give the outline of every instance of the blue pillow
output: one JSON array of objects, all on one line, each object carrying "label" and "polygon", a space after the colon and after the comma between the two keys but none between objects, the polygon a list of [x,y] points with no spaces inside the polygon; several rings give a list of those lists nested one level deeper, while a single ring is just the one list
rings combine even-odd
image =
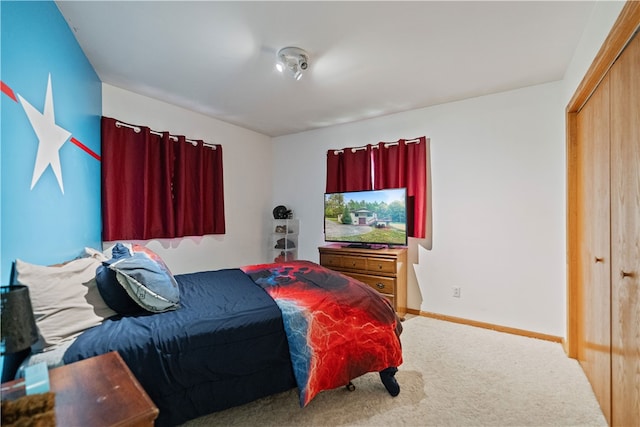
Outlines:
[{"label": "blue pillow", "polygon": [[131,298],[123,286],[118,282],[115,271],[111,270],[108,266],[112,263],[119,259],[131,256],[130,250],[120,243],[117,243],[112,250],[112,258],[102,263],[96,270],[96,281],[99,292],[106,304],[113,310],[122,315],[134,315],[147,312]]},{"label": "blue pillow", "polygon": [[141,307],[150,312],[159,313],[177,308],[179,301],[179,289],[175,279],[163,262],[159,262],[153,259],[145,252],[134,252],[131,256],[119,258],[108,265],[109,269],[115,272],[117,281],[131,298]]},{"label": "blue pillow", "polygon": [[116,273],[103,264],[98,267],[96,271],[96,281],[99,292],[106,304],[113,310],[122,315],[133,315],[145,313],[145,310],[141,307],[131,298],[123,287],[119,283],[116,277]]}]

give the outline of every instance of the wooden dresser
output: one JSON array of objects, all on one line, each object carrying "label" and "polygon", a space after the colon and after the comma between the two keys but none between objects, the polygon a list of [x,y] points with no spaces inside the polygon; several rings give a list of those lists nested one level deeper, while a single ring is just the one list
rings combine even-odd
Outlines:
[{"label": "wooden dresser", "polygon": [[404,320],[407,304],[407,248],[364,249],[358,248],[350,248],[337,244],[319,247],[321,265],[354,278],[370,286],[379,292],[390,301],[400,318]]}]

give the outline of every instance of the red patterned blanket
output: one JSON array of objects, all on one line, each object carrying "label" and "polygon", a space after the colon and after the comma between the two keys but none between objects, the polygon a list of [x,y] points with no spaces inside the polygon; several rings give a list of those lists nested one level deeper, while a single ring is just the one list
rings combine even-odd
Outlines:
[{"label": "red patterned blanket", "polygon": [[388,388],[385,376],[396,384],[392,377],[396,367],[402,363],[402,353],[399,335],[402,329],[400,322],[389,302],[376,291],[361,282],[308,261],[293,261],[284,263],[253,265],[240,268],[247,274],[275,300],[282,313],[296,379],[300,395],[300,406],[306,406],[319,392],[348,384],[351,380],[368,372],[388,372],[380,375],[390,393],[396,395]]}]

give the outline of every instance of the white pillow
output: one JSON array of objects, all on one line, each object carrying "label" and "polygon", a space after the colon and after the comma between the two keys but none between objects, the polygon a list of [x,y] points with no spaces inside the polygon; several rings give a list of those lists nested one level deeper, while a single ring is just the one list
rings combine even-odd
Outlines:
[{"label": "white pillow", "polygon": [[28,263],[20,260],[16,260],[16,277],[18,283],[28,286],[37,326],[45,344],[45,348],[57,344],[67,339],[75,336],[87,329],[100,324],[104,319],[118,314],[107,306],[97,288],[95,277],[97,267],[102,264],[100,260],[92,257],[86,257],[77,259],[61,265],[53,266],[43,266]]}]

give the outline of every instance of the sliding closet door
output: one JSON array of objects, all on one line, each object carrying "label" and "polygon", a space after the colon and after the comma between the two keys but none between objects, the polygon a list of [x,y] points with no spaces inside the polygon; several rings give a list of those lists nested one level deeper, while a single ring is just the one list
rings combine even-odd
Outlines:
[{"label": "sliding closet door", "polygon": [[589,100],[577,115],[577,141],[580,170],[579,177],[581,184],[578,189],[579,217],[579,233],[582,237],[580,248],[580,257],[582,284],[580,299],[581,313],[578,350],[578,358],[591,384],[606,419],[611,421],[610,342],[610,264],[610,239],[609,142],[610,138],[609,115],[609,80],[606,76]]},{"label": "sliding closet door", "polygon": [[610,70],[611,83],[611,208],[612,234],[611,238],[612,260],[612,397],[613,405],[612,424],[618,426],[631,426],[640,424],[640,36],[636,36]]}]

